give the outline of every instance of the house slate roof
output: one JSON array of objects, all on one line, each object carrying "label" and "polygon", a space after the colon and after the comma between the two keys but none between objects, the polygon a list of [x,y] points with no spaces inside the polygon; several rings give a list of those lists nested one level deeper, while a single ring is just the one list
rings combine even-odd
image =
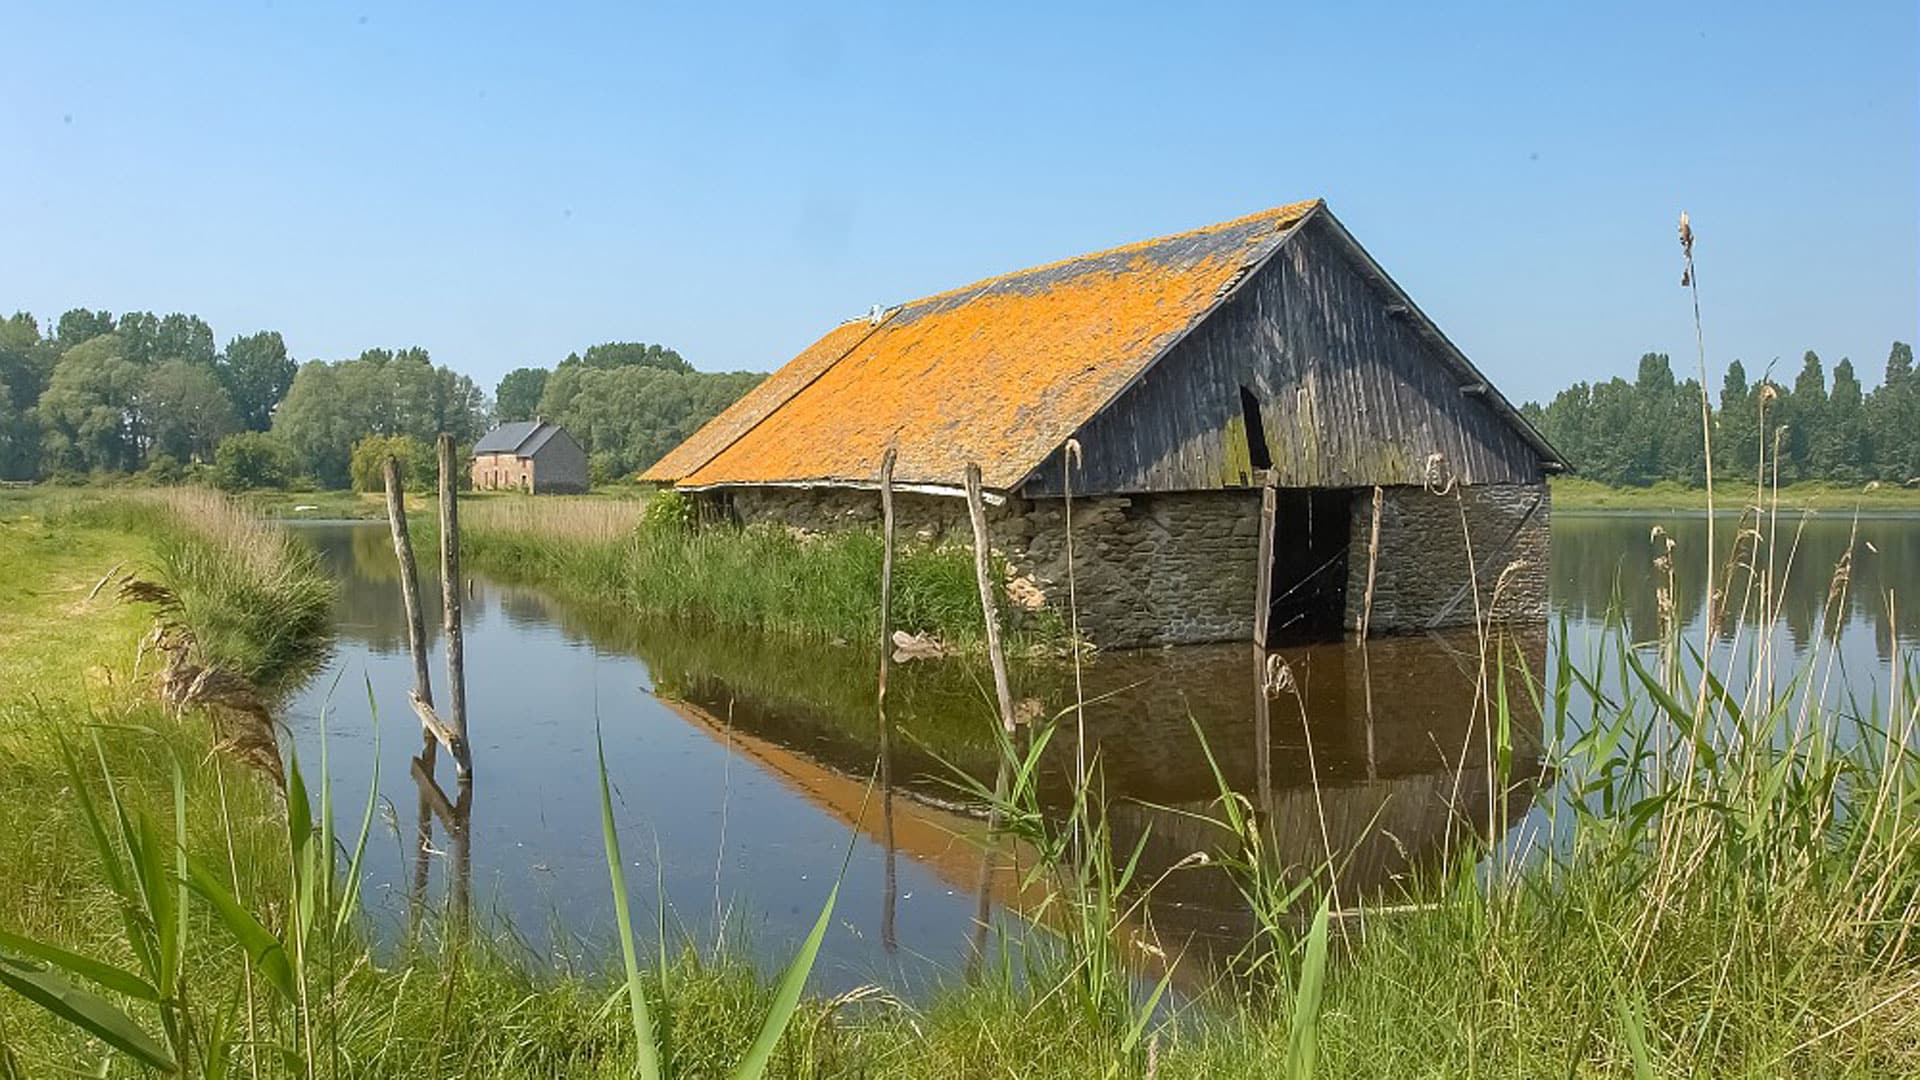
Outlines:
[{"label": "house slate roof", "polygon": [[1232,221],[1004,275],[894,307],[875,321],[863,318],[838,326],[647,470],[642,478],[689,486],[850,481],[871,482],[887,446],[897,447],[896,483],[959,486],[969,461],[982,465],[984,487],[1004,490],[1016,485],[1190,328],[1318,204],[1318,200],[1294,203]]},{"label": "house slate roof", "polygon": [[519,457],[531,457],[557,433],[563,429],[550,422],[535,420],[510,422],[499,426],[486,433],[473,447],[473,454],[512,453]]}]

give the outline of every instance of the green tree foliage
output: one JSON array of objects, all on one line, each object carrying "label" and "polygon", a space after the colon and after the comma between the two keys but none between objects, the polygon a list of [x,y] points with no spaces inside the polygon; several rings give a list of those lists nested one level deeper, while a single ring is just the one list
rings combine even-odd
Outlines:
[{"label": "green tree foliage", "polygon": [[24,412],[34,407],[45,388],[60,352],[53,342],[41,340],[37,322],[31,314],[19,312],[0,322],[0,381],[8,386],[11,403],[15,409]]},{"label": "green tree foliage", "polygon": [[540,414],[566,428],[588,451],[596,476],[612,478],[643,470],[765,377],[755,373],[708,373],[640,363],[611,367],[565,362],[548,378],[539,408]]},{"label": "green tree foliage", "polygon": [[639,366],[686,374],[695,372],[693,366],[672,349],[657,345],[632,342],[608,342],[589,347],[584,354],[570,354],[559,366],[584,366],[589,368],[604,369]]},{"label": "green tree foliage", "polygon": [[458,443],[471,443],[481,432],[485,418],[483,395],[470,378],[432,364],[425,349],[412,348],[394,352],[382,349],[367,350],[358,359],[333,363],[313,361],[300,368],[274,417],[272,430],[283,437],[302,464],[323,485],[345,488],[350,482],[352,446],[366,435],[407,435],[429,443],[442,431],[451,434]]},{"label": "green tree foliage", "polygon": [[384,468],[386,459],[391,456],[398,461],[407,486],[416,492],[437,490],[437,455],[433,444],[409,435],[374,435],[361,439],[353,445],[350,463],[351,486],[355,491],[366,492],[384,491]]},{"label": "green tree foliage", "polygon": [[99,336],[113,332],[115,328],[113,315],[106,311],[92,311],[85,309],[70,309],[57,320],[54,342],[57,351],[61,352]]},{"label": "green tree foliage", "polygon": [[1882,478],[1901,482],[1920,477],[1920,376],[1915,376],[1912,345],[1895,341],[1889,356],[1882,385],[1871,394],[1865,406],[1868,428],[1879,474]]},{"label": "green tree foliage", "polygon": [[0,479],[9,480],[31,479],[36,474],[39,454],[39,430],[34,416],[14,403],[11,390],[4,380],[0,380]]},{"label": "green tree foliage", "polygon": [[285,488],[297,471],[293,455],[282,440],[270,433],[246,431],[231,435],[221,441],[215,451],[213,475],[215,484],[227,492],[262,488]]},{"label": "green tree foliage", "polygon": [[184,359],[168,359],[157,364],[147,373],[138,409],[145,421],[149,452],[167,454],[178,461],[195,462],[210,460],[217,442],[238,428],[229,396],[209,365]]},{"label": "green tree foliage", "polygon": [[495,420],[501,422],[517,421],[532,419],[537,413],[549,374],[547,369],[524,367],[509,372],[498,384],[495,396]]},{"label": "green tree foliage", "polygon": [[[1790,389],[1764,377],[1752,382],[1744,364],[1734,360],[1725,371],[1713,416],[1715,468],[1719,477],[1751,480],[1765,453],[1769,475],[1777,465],[1781,481],[1808,479],[1861,482],[1871,479],[1904,483],[1920,476],[1920,378],[1914,374],[1911,345],[1897,342],[1892,347],[1883,384],[1867,392],[1849,359],[1835,364],[1830,383],[1819,355],[1807,351]],[[1545,406],[1529,404],[1523,411],[1585,476],[1607,483],[1638,486],[1665,479],[1697,484],[1704,480],[1704,448],[1699,425],[1699,386],[1693,381],[1676,382],[1666,356],[1651,353],[1641,359],[1636,379],[1574,384]],[[1772,460],[1777,438],[1780,460]]]},{"label": "green tree foliage", "polygon": [[290,358],[280,332],[262,331],[232,339],[218,358],[215,369],[232,402],[238,422],[248,431],[265,431],[270,426],[274,409],[285,396],[297,370],[297,364]]},{"label": "green tree foliage", "polygon": [[141,404],[149,371],[126,356],[124,344],[116,333],[90,338],[62,353],[37,409],[45,430],[43,463],[46,467],[86,471],[91,470],[132,471],[140,466],[148,438]]},{"label": "green tree foliage", "polygon": [[161,318],[150,312],[132,312],[121,316],[114,330],[122,338],[124,354],[139,364],[155,364],[174,358],[211,367],[215,359],[214,338],[211,328],[200,317],[176,313]]}]

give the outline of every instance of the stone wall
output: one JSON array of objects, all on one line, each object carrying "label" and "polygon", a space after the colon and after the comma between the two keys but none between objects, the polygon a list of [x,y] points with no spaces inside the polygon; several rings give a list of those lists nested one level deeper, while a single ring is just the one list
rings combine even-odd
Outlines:
[{"label": "stone wall", "polygon": [[[1382,488],[1380,539],[1369,626],[1374,634],[1424,630],[1430,627],[1471,625],[1479,614],[1490,614],[1498,621],[1525,622],[1543,619],[1547,616],[1550,508],[1549,488],[1544,485],[1463,485],[1443,494],[1417,487]],[[1365,605],[1373,499],[1369,491],[1355,497],[1348,570],[1348,628],[1359,629]],[[1470,583],[1478,587],[1478,605]]]},{"label": "stone wall", "polygon": [[[1253,490],[1153,494],[1076,499],[1073,507],[1076,583],[1079,617],[1083,633],[1097,643],[1110,648],[1250,640],[1257,575],[1259,494]],[[1067,592],[1065,515],[1062,500],[1044,499],[1027,502],[1028,543],[1024,555],[1010,559],[1049,602],[1064,606]]]},{"label": "stone wall", "polygon": [[[1082,632],[1105,648],[1249,639],[1251,631],[1259,507],[1259,493],[1244,490],[1081,498],[1074,502],[1076,587]],[[1065,607],[1068,595],[1064,501],[1014,498],[986,509],[992,541],[1015,577],[1008,587],[1016,603]],[[879,525],[879,496],[871,490],[823,488],[740,488],[710,496],[709,508],[744,524],[772,523],[809,532]],[[896,524],[901,536],[929,543],[947,541],[971,545],[972,533],[963,498],[899,491],[895,496]]]},{"label": "stone wall", "polygon": [[[1081,498],[1074,501],[1076,589],[1081,632],[1104,648],[1251,640],[1256,579],[1260,493],[1240,489]],[[1549,510],[1545,486],[1483,485],[1437,495],[1416,487],[1386,487],[1381,508],[1381,544],[1370,626],[1375,634],[1471,624],[1476,616],[1468,568],[1477,565],[1483,610],[1499,586],[1498,618],[1525,620],[1545,617]],[[1068,594],[1064,505],[1060,499],[1013,499],[988,508],[989,531],[1012,576],[1008,589],[1017,604],[1065,608]],[[879,496],[872,490],[824,488],[736,488],[706,495],[706,510],[747,524],[772,523],[812,533],[879,525]],[[900,491],[894,498],[899,535],[923,542],[973,542],[963,498]],[[1372,493],[1361,490],[1353,500],[1346,622],[1358,629],[1366,592]]]},{"label": "stone wall", "polygon": [[476,454],[471,467],[471,482],[473,490],[511,490],[530,491],[532,483],[531,461],[510,453]]}]

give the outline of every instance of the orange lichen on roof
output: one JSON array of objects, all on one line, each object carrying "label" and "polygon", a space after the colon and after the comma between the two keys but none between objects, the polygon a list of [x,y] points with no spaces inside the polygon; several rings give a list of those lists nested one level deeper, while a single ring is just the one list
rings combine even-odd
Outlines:
[{"label": "orange lichen on roof", "polygon": [[898,450],[895,478],[900,483],[959,485],[968,462],[980,464],[986,487],[1009,490],[1164,353],[1319,203],[1306,201],[1210,227],[1002,276],[904,305],[875,327],[865,320],[838,327],[649,470],[646,477],[691,486],[871,481],[888,446]]},{"label": "orange lichen on roof", "polygon": [[874,327],[866,319],[840,325],[767,378],[659,460],[642,474],[642,480],[668,481],[684,477],[703,466],[828,369],[870,333]]}]

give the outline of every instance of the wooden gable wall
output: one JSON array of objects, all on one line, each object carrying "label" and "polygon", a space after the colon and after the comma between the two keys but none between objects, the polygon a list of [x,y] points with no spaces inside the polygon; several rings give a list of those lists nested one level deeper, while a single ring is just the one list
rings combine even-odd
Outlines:
[{"label": "wooden gable wall", "polygon": [[[1444,455],[1448,472],[1462,483],[1537,483],[1543,478],[1541,453],[1483,397],[1462,390],[1474,380],[1452,363],[1443,346],[1420,330],[1418,314],[1398,308],[1391,291],[1350,254],[1336,224],[1312,219],[1201,325],[1079,431],[1084,466],[1075,478],[1075,491],[1113,493],[1233,488],[1254,484],[1241,387],[1256,399],[1266,447],[1281,486],[1340,488],[1423,483],[1431,452]],[[1060,494],[1060,451],[1055,451],[1022,488],[1033,497]]]}]

